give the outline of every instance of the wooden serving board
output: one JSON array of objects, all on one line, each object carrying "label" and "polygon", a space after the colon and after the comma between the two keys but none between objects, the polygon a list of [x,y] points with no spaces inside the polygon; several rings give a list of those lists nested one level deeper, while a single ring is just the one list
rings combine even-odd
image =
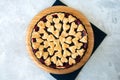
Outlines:
[{"label": "wooden serving board", "polygon": [[[65,74],[70,73],[78,69],[84,65],[86,63],[90,56],[92,52],[94,45],[94,36],[92,28],[89,22],[84,15],[80,12],[72,8],[64,6],[55,6],[48,8],[42,11],[36,15],[30,23],[28,27],[26,38],[26,44],[29,54],[32,59],[38,66],[39,67],[43,69],[48,72],[56,74]],[[75,16],[79,19],[81,20],[87,31],[88,35],[88,46],[87,50],[85,54],[81,60],[80,62],[73,66],[69,68],[65,69],[54,69],[46,66],[39,62],[37,58],[35,56],[32,50],[30,39],[32,31],[35,25],[39,20],[40,19],[44,16],[50,13],[51,13],[53,12],[64,12],[69,13]]]}]

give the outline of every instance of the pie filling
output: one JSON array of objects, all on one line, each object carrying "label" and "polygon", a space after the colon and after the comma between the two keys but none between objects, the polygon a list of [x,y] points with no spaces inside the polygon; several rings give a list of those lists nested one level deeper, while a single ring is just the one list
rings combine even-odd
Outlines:
[{"label": "pie filling", "polygon": [[54,12],[56,13],[51,13],[41,18],[34,27],[34,28],[31,34],[31,44],[33,51],[34,54],[39,61],[43,64],[52,68],[59,69],[63,69],[68,68],[80,62],[81,59],[84,55],[87,49],[88,41],[87,31],[86,30],[84,26],[80,20],[74,16],[68,13],[62,12]]}]

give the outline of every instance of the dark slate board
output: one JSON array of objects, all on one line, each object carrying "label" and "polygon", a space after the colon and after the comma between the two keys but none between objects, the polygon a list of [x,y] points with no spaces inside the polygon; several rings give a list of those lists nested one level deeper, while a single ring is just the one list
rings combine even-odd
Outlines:
[{"label": "dark slate board", "polygon": [[[94,25],[91,23],[92,29],[93,27],[94,35],[94,46],[92,54],[93,54],[93,53],[98,47],[107,35],[107,34],[99,29]],[[59,74],[61,75],[57,74],[53,74],[51,73],[52,76],[58,80],[75,80],[75,79],[80,71],[81,71],[84,66],[79,69],[71,73],[67,74]],[[64,6],[68,6],[67,5],[58,0],[56,0],[54,4],[52,5],[55,6],[60,5]]]}]

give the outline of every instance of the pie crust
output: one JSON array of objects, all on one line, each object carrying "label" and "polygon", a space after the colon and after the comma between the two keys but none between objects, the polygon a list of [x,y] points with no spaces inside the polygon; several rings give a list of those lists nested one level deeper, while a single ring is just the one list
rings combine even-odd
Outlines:
[{"label": "pie crust", "polygon": [[84,65],[87,61],[89,58],[91,54],[93,49],[94,41],[93,31],[90,24],[83,14],[80,12],[69,7],[63,6],[53,6],[42,11],[35,16],[31,22],[28,28],[26,38],[26,45],[30,55],[34,62],[41,68],[51,73],[58,74],[64,74],[72,72],[78,69]]}]

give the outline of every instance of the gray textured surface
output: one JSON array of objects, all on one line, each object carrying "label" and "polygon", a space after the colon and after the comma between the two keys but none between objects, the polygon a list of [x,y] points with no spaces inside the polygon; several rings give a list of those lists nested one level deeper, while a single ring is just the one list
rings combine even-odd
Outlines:
[{"label": "gray textured surface", "polygon": [[[33,16],[37,14],[37,13],[45,8],[49,7],[53,4],[55,0],[10,0],[0,0],[0,51],[0,80],[51,80],[55,80],[50,74],[38,68],[29,57],[25,46],[25,36],[27,27]],[[120,61],[120,32],[120,0],[75,0],[73,3],[73,0],[61,0],[65,3],[71,7],[81,11],[89,20],[90,21],[96,25],[102,30],[108,34],[108,35],[87,63],[80,73],[76,79],[77,80],[120,80]]]}]

